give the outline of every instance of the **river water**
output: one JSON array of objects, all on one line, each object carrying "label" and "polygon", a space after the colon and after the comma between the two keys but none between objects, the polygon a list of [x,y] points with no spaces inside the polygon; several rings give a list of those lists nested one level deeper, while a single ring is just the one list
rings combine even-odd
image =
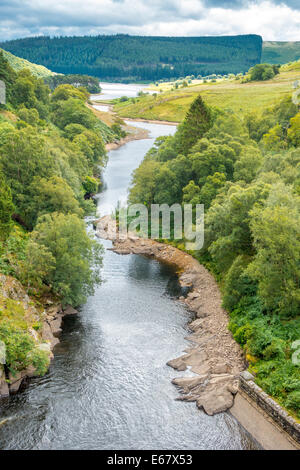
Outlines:
[{"label": "river water", "polygon": [[[79,315],[65,318],[61,342],[55,349],[55,358],[47,375],[41,378],[33,379],[23,392],[3,400],[0,404],[0,449],[255,449],[256,444],[228,412],[211,417],[196,408],[195,403],[186,403],[174,400],[179,394],[170,379],[181,374],[166,366],[167,361],[181,354],[188,345],[184,338],[187,334],[186,325],[190,314],[173,297],[176,290],[176,279],[171,269],[153,260],[134,255],[120,256],[106,249],[104,256],[103,282],[80,310]],[[129,143],[109,153],[109,162],[104,175],[106,188],[98,198],[98,214],[110,213],[111,207],[126,196],[132,170],[137,167],[157,136],[174,133],[176,127],[154,124],[136,123],[149,130],[151,138]],[[107,249],[111,246],[110,241],[102,241]]]}]

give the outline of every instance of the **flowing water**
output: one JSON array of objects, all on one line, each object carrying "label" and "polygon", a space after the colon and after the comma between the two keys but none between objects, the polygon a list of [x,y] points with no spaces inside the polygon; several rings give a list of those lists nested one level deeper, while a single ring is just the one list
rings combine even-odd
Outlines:
[{"label": "flowing water", "polygon": [[[33,379],[21,393],[3,400],[0,404],[0,449],[253,449],[257,446],[230,414],[225,413],[210,417],[196,408],[195,403],[185,403],[175,400],[179,393],[171,383],[172,378],[181,374],[166,366],[167,361],[181,354],[188,345],[184,338],[187,334],[186,325],[190,314],[172,297],[176,289],[176,279],[171,269],[155,261],[136,255],[120,256],[106,249],[104,257],[103,276],[104,281],[81,309],[79,315],[65,318],[61,342],[55,349],[55,358],[46,377]],[[108,165],[104,175],[106,188],[98,198],[98,210],[101,215],[110,212],[111,207],[126,196],[132,170],[137,167],[156,136],[174,133],[176,127],[142,123],[136,124],[148,129],[152,138],[128,143],[117,150],[110,152]],[[110,247],[110,242],[103,241],[105,248]]]}]

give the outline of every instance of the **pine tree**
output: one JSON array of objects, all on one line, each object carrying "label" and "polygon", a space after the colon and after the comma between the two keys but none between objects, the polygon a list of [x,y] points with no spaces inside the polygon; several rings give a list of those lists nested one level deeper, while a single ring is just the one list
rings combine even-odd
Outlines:
[{"label": "pine tree", "polygon": [[178,128],[176,135],[176,147],[178,152],[186,156],[196,142],[203,137],[206,132],[211,128],[213,122],[212,115],[210,108],[205,104],[200,95],[193,101],[193,102],[182,124]]}]

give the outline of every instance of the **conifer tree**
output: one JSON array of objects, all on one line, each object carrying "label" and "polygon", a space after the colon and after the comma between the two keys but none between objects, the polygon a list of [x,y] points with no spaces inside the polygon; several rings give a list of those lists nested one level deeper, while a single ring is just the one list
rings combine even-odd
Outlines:
[{"label": "conifer tree", "polygon": [[182,124],[180,125],[176,134],[176,145],[178,153],[182,154],[187,155],[195,143],[204,136],[205,133],[211,128],[213,121],[212,117],[212,113],[209,107],[205,104],[200,95],[193,101],[193,102]]}]

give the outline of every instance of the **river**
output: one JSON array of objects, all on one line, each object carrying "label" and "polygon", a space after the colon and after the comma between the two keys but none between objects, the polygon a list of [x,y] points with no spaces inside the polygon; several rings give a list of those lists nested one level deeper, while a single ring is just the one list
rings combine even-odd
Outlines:
[{"label": "river", "polygon": [[[61,342],[55,349],[55,358],[46,376],[32,380],[23,392],[3,400],[0,405],[0,421],[9,418],[0,428],[0,449],[255,449],[256,445],[248,434],[228,412],[210,417],[196,408],[195,403],[186,403],[175,400],[179,393],[171,383],[172,377],[183,375],[166,366],[167,361],[181,354],[188,345],[184,338],[187,334],[186,325],[190,315],[181,304],[174,299],[177,285],[175,275],[171,269],[155,261],[136,255],[120,256],[106,249],[104,257],[103,282],[80,310],[78,315],[65,318]],[[109,161],[104,176],[106,188],[98,197],[98,211],[102,216],[126,196],[132,170],[137,167],[157,136],[171,134],[176,127],[142,122],[135,125],[148,129],[151,138],[138,141],[133,141],[109,153]],[[110,247],[110,242],[102,241],[105,248]],[[120,93],[124,94],[123,84]]]}]

